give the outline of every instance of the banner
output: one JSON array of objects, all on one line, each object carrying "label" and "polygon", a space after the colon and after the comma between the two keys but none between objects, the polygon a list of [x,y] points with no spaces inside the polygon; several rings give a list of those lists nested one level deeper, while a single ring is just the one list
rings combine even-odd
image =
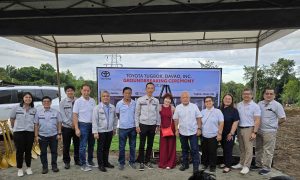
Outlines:
[{"label": "banner", "polygon": [[142,96],[146,94],[145,89],[145,85],[149,82],[153,82],[155,85],[155,89],[154,96],[157,97],[159,96],[162,90],[163,85],[168,85],[174,97],[174,102],[179,105],[180,101],[180,96],[183,91],[188,91],[192,99],[191,101],[197,103],[201,109],[203,105],[203,98],[207,96],[211,96],[215,98],[215,105],[219,105],[220,98],[222,73],[222,69],[186,69],[156,68],[121,68],[101,67],[97,67],[97,73],[98,95],[101,91],[106,90],[110,93],[112,99],[123,99],[122,91],[124,87],[131,87],[133,91],[132,90],[132,94],[133,98]]}]

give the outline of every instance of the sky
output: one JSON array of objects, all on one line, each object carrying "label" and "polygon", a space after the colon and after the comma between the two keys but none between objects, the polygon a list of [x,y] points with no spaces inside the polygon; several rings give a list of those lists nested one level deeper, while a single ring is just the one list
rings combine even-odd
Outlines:
[{"label": "sky", "polygon": [[[243,66],[254,66],[255,62],[255,48],[250,49],[242,49],[218,51],[194,52],[170,53],[133,54],[121,54],[121,62],[124,67],[145,67],[182,68],[194,68],[200,66],[198,62],[199,60],[203,62],[206,60],[214,61],[216,65],[224,69],[222,77],[224,82],[233,81],[240,83],[245,83],[243,76]],[[28,46],[0,37],[0,67],[4,67],[7,65],[12,65],[17,67],[34,66],[38,68],[41,64],[48,63],[56,67],[55,60],[55,55],[52,53]],[[261,47],[259,53],[259,65],[268,65],[276,61],[280,58],[285,58],[295,60],[297,68],[300,68],[300,29],[280,39]],[[107,55],[95,54],[87,54],[83,55],[75,54],[59,55],[60,67],[60,71],[65,71],[68,69],[77,77],[81,76],[85,79],[96,80],[96,67],[104,66],[103,64],[107,63],[106,58]]]}]

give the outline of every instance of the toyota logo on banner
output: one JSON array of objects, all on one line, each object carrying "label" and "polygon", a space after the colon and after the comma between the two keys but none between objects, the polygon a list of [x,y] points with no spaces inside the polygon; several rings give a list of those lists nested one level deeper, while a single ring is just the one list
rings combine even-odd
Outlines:
[{"label": "toyota logo on banner", "polygon": [[102,71],[101,74],[101,76],[106,78],[110,76],[110,72],[108,71]]}]

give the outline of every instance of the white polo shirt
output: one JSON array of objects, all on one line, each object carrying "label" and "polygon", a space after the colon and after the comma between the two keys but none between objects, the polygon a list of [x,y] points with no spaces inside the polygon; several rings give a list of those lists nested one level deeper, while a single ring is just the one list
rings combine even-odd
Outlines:
[{"label": "white polo shirt", "polygon": [[187,105],[185,105],[181,104],[176,107],[173,117],[174,120],[178,120],[178,124],[179,132],[181,135],[188,136],[195,135],[197,132],[198,126],[196,117],[197,118],[201,118],[202,116],[202,115],[199,109],[196,104],[190,103]]},{"label": "white polo shirt", "polygon": [[251,100],[249,103],[244,103],[244,101],[241,102],[237,104],[237,108],[239,113],[240,118],[239,125],[241,127],[250,127],[255,125],[255,117],[260,117],[261,115],[261,111],[259,107],[255,102]]},{"label": "white polo shirt", "polygon": [[92,119],[93,109],[96,105],[96,103],[94,99],[90,97],[89,98],[88,100],[87,100],[81,96],[80,98],[75,101],[73,109],[73,113],[77,113],[78,115],[78,122],[91,123],[92,123]]},{"label": "white polo shirt", "polygon": [[214,137],[218,135],[219,123],[224,122],[224,118],[223,114],[220,110],[213,107],[210,110],[206,109],[202,110],[201,112],[203,117],[202,120],[202,133],[203,137],[208,138],[210,138]]}]

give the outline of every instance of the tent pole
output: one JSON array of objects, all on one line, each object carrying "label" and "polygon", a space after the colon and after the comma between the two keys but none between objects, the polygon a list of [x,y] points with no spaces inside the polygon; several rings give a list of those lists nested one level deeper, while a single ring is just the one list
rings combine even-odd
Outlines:
[{"label": "tent pole", "polygon": [[257,76],[258,64],[259,48],[259,39],[256,44],[256,57],[255,62],[254,77],[253,92],[253,98],[254,102],[256,100],[257,84]]},{"label": "tent pole", "polygon": [[58,51],[57,43],[55,43],[55,51],[56,61],[57,75],[57,82],[59,97],[59,101],[61,101],[61,97],[60,82],[60,75],[59,66]]}]

